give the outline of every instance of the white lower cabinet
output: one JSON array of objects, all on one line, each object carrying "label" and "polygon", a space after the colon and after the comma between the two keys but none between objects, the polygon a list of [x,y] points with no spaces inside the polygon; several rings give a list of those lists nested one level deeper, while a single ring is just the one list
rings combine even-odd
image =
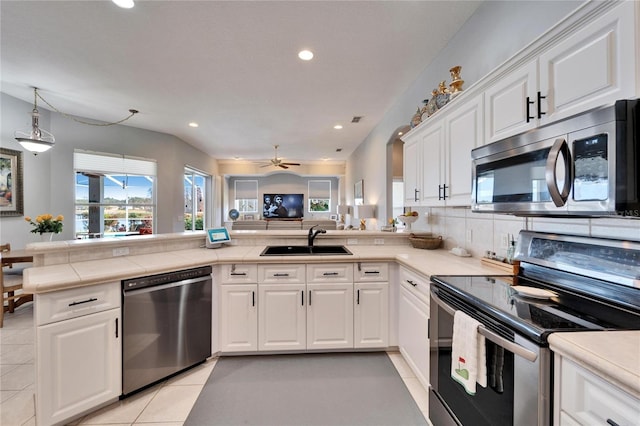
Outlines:
[{"label": "white lower cabinet", "polygon": [[602,378],[568,359],[556,354],[555,358],[556,364],[554,387],[554,424],[562,426],[613,425],[640,425],[640,400],[608,382]]},{"label": "white lower cabinet", "polygon": [[307,308],[307,334],[306,339],[307,349],[331,349],[354,348],[353,334],[354,330],[353,313],[353,283],[344,284],[320,283],[318,284],[307,284],[308,295]]},{"label": "white lower cabinet", "polygon": [[355,296],[354,305],[354,348],[386,348],[389,344],[389,286],[388,282],[379,283],[375,282],[354,283]]},{"label": "white lower cabinet", "polygon": [[[48,295],[37,295],[38,311],[51,313],[48,318],[40,314],[36,314],[36,418],[38,426],[62,424],[96,407],[117,399],[122,392],[121,375],[121,331],[119,293],[120,283],[111,283],[91,288],[66,290]],[[57,315],[69,318],[61,321],[51,322]],[[108,306],[112,309],[95,311],[97,306]],[[61,298],[66,300],[64,309],[59,308]],[[104,296],[93,297],[97,294]]]},{"label": "white lower cabinet", "polygon": [[305,284],[260,284],[258,296],[259,302],[259,317],[258,322],[259,350],[264,351],[287,350],[302,350],[306,348],[306,317]]},{"label": "white lower cabinet", "polygon": [[258,347],[257,284],[222,284],[220,287],[220,350],[223,352],[239,352],[256,351]]},{"label": "white lower cabinet", "polygon": [[429,341],[428,337],[429,315],[429,300],[425,293],[428,289],[429,283],[428,279],[414,274],[401,267],[400,278],[399,319],[398,323],[399,329],[398,336],[399,350],[423,386],[428,389],[429,383]]},{"label": "white lower cabinet", "polygon": [[255,271],[248,265],[238,265],[233,269],[223,266],[221,274],[219,320],[221,353],[267,351],[293,351],[362,348],[386,348],[389,344],[389,298],[388,265],[384,263],[357,263],[358,269],[354,275],[355,264],[350,263],[327,263],[323,264],[274,264],[254,265]]}]

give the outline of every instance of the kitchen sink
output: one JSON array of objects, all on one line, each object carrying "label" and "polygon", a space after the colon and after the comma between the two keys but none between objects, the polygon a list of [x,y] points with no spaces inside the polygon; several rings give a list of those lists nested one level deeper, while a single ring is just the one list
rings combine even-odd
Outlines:
[{"label": "kitchen sink", "polygon": [[299,255],[353,255],[345,246],[331,245],[307,246],[295,246],[283,245],[281,246],[267,246],[260,255],[263,256],[276,256]]}]

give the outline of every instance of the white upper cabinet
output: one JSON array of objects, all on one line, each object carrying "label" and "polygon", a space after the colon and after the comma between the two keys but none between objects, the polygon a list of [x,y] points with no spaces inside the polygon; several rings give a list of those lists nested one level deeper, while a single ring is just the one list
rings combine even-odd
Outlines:
[{"label": "white upper cabinet", "polygon": [[409,206],[419,205],[424,206],[461,206],[470,205],[471,195],[471,150],[482,144],[484,120],[482,93],[467,101],[456,106],[453,105],[431,117],[407,137],[404,148],[405,168],[405,204]]},{"label": "white upper cabinet", "polygon": [[421,136],[414,133],[414,136],[404,140],[403,155],[404,196],[404,206],[411,206],[419,205],[420,198],[422,190],[421,183],[421,166],[422,160],[421,155],[422,151],[421,144]]},{"label": "white upper cabinet", "polygon": [[638,49],[635,32],[637,2],[626,1],[560,42],[539,56],[540,76],[540,91],[546,95],[545,114],[540,123],[555,121],[603,105],[611,104],[616,100],[636,96],[636,58]]},{"label": "white upper cabinet", "polygon": [[483,96],[479,95],[465,103],[448,115],[445,121],[445,131],[447,144],[445,149],[446,163],[443,182],[443,192],[444,200],[447,206],[468,206],[471,202],[471,172],[472,168],[471,159],[471,150],[481,145],[483,141],[483,128],[484,120],[482,100]]},{"label": "white upper cabinet", "polygon": [[637,97],[637,38],[636,34],[637,2],[606,3],[604,7],[613,7],[597,18],[583,25],[579,22],[551,41],[548,47],[543,48],[538,56],[531,56],[529,61],[502,76],[493,84],[485,90],[485,105],[486,121],[485,142],[490,143],[598,107],[612,104],[619,99]]},{"label": "white upper cabinet", "polygon": [[486,130],[485,137],[486,142],[492,142],[535,128],[537,124],[533,115],[537,106],[537,61],[532,61],[510,73],[504,78],[500,80],[485,91]]}]

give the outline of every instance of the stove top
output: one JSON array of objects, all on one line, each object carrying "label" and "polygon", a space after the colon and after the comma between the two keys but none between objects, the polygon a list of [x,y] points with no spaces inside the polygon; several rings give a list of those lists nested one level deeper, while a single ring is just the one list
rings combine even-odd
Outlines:
[{"label": "stove top", "polygon": [[521,262],[520,273],[516,276],[432,276],[432,290],[446,303],[475,317],[495,332],[511,339],[516,331],[539,344],[546,346],[547,337],[551,332],[568,331],[613,330],[640,329],[640,243],[538,233],[524,231],[520,233],[517,252]]}]

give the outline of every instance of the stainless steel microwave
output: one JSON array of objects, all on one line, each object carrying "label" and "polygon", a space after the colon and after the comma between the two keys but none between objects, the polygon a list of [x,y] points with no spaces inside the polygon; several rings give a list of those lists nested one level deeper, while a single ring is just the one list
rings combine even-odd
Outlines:
[{"label": "stainless steel microwave", "polygon": [[521,216],[619,216],[640,218],[640,144],[638,140],[640,121],[640,99],[618,101],[613,105],[596,109],[496,142],[472,150],[472,210],[476,212],[503,213]]}]

